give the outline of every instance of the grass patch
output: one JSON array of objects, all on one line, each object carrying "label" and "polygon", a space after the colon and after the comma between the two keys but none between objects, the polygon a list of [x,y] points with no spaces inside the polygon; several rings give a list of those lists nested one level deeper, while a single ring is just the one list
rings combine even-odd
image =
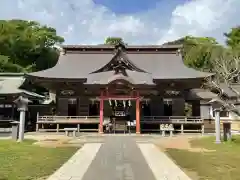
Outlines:
[{"label": "grass patch", "polygon": [[1,161],[0,170],[0,180],[35,180],[52,174],[56,170],[65,162],[76,152],[77,148],[73,147],[67,147],[49,148],[41,147],[31,144],[35,141],[30,140],[26,140],[22,143],[18,143],[14,141],[8,140],[0,140],[0,163]]},{"label": "grass patch", "polygon": [[[240,136],[235,136],[232,141],[224,142],[221,144],[215,144],[214,137],[207,137],[196,139],[191,141],[191,145],[194,147],[198,147],[207,149],[216,151],[212,152],[191,152],[186,150],[168,149],[166,151],[171,158],[174,159],[177,164],[184,169],[190,172],[195,172],[199,177],[192,177],[193,179],[206,180],[240,180]],[[191,174],[188,175],[191,176]]]}]

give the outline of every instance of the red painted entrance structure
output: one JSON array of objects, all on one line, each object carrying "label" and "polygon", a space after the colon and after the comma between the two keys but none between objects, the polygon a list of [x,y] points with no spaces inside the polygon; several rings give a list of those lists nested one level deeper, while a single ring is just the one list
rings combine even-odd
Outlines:
[{"label": "red painted entrance structure", "polygon": [[[140,132],[140,99],[143,98],[139,96],[139,92],[133,91],[130,93],[133,94],[129,96],[123,95],[112,95],[107,91],[105,95],[104,96],[104,91],[101,91],[99,100],[100,102],[100,116],[99,129],[99,133],[103,133],[103,129],[104,113],[104,100],[110,100],[108,99],[117,100],[136,100],[136,133],[139,134]],[[134,93],[134,92],[136,92],[135,96]]]}]

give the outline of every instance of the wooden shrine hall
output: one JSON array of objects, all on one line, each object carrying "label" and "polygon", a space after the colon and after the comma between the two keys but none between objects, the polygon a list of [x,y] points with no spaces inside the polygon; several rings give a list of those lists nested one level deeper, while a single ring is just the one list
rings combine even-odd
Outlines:
[{"label": "wooden shrine hall", "polygon": [[[166,123],[173,124],[178,131],[183,131],[183,126],[192,126],[197,125],[196,131],[201,131],[204,119],[208,119],[207,104],[206,98],[201,95],[206,91],[200,88],[205,78],[212,75],[212,74],[194,70],[185,66],[180,52],[181,46],[172,45],[154,46],[140,46],[126,45],[121,43],[115,46],[107,45],[66,45],[62,46],[63,50],[56,65],[52,68],[38,72],[28,73],[25,77],[33,83],[41,86],[47,88],[54,103],[54,109],[50,112],[39,112],[37,119],[37,130],[42,129],[61,131],[64,127],[71,126],[77,127],[79,131],[87,130],[85,131],[95,130],[101,133],[105,132],[109,124],[113,127],[114,132],[129,126],[137,133],[154,129],[159,131],[159,125]],[[191,104],[191,114],[186,116],[186,103]]]}]

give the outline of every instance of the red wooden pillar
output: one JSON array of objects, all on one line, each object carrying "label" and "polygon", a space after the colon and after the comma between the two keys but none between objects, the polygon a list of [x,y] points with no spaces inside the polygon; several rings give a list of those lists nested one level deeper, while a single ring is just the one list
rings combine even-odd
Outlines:
[{"label": "red wooden pillar", "polygon": [[99,129],[99,133],[103,133],[103,127],[104,113],[104,105],[103,92],[101,92],[100,101],[100,116]]},{"label": "red wooden pillar", "polygon": [[139,134],[140,134],[140,102],[139,93],[136,100],[136,133]]}]

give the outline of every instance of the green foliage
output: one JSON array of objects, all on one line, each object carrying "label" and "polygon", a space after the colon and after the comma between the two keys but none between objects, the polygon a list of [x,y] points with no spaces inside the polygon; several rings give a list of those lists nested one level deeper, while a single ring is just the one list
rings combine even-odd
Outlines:
[{"label": "green foliage", "polygon": [[123,43],[123,39],[120,37],[107,37],[104,44],[112,45],[116,45],[120,43]]},{"label": "green foliage", "polygon": [[[15,64],[9,61],[9,57],[7,56],[0,55],[0,72],[27,72],[28,69],[26,69],[23,67],[17,64]],[[30,66],[29,68],[31,68]]]},{"label": "green foliage", "polygon": [[240,26],[232,28],[230,32],[228,33],[226,33],[224,34],[227,39],[226,41],[227,45],[233,49],[235,49],[240,50]]},{"label": "green foliage", "polygon": [[61,37],[56,35],[56,31],[54,28],[43,26],[38,23],[34,21],[14,20],[0,20],[0,53],[3,57],[0,58],[0,66],[2,72],[28,72],[41,70],[49,68],[55,65],[57,61],[58,55],[58,51],[54,47],[55,44],[61,44],[65,40]]},{"label": "green foliage", "polygon": [[213,66],[212,61],[212,59],[216,58],[221,52],[223,48],[223,47],[218,44],[216,40],[216,39],[209,37],[196,37],[188,36],[184,38],[183,51],[184,61],[188,66],[199,70],[206,71],[211,71]]},{"label": "green foliage", "polygon": [[225,50],[225,48],[219,44],[218,43],[215,38],[207,37],[200,37],[186,36],[175,41],[167,43],[168,44],[183,44],[182,53],[184,59],[184,63],[188,66],[192,68],[194,68],[198,70],[211,72],[213,69],[214,64],[213,63],[213,59],[214,59],[220,56]]}]

